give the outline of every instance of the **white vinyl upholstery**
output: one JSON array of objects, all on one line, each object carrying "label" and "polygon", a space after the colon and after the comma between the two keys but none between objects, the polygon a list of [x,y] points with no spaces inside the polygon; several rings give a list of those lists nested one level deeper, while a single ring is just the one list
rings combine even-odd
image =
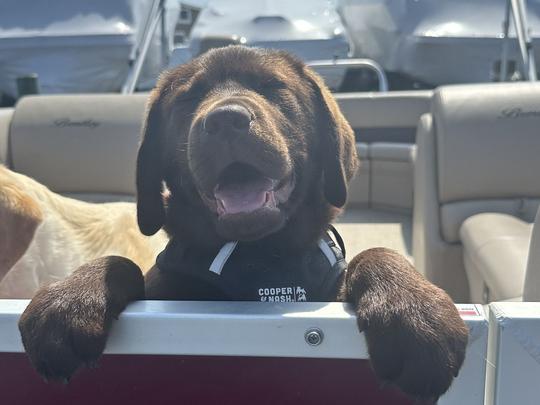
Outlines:
[{"label": "white vinyl upholstery", "polygon": [[394,91],[390,92],[350,93],[334,94],[346,118],[355,131],[361,165],[358,173],[350,185],[349,206],[368,206],[375,209],[385,209],[410,212],[412,208],[414,139],[416,126],[420,116],[429,111],[433,91]]},{"label": "white vinyl upholstery", "polygon": [[348,205],[352,207],[367,206],[378,209],[388,209],[394,211],[404,211],[409,212],[412,208],[413,182],[413,166],[415,145],[406,143],[388,143],[379,142],[370,144],[362,143],[356,143],[357,152],[360,162],[359,170],[349,186],[349,196]]},{"label": "white vinyl upholstery", "polygon": [[9,146],[8,142],[10,125],[13,114],[14,108],[0,108],[0,164],[9,165]]},{"label": "white vinyl upholstery", "polygon": [[415,127],[420,116],[427,111],[428,111],[432,95],[432,91],[427,90],[425,91],[396,91],[380,93],[344,93],[335,95],[341,110],[346,117],[353,128],[384,128],[395,127],[400,128]]},{"label": "white vinyl upholstery", "polygon": [[395,209],[401,210],[409,212],[412,208],[413,192],[413,173],[415,148],[415,144],[401,143],[375,142],[370,145],[369,153],[371,164],[371,207],[377,207]]},{"label": "white vinyl upholstery", "polygon": [[97,200],[109,199],[118,200],[135,194],[135,163],[147,93],[127,96],[108,94],[82,94],[77,95],[37,96],[24,98],[17,104],[10,128],[11,166],[14,170],[32,177],[57,192],[73,195],[95,196]]},{"label": "white vinyl upholstery", "polygon": [[540,210],[538,210],[533,227],[527,262],[526,273],[523,292],[523,301],[530,302],[528,301],[540,302]]},{"label": "white vinyl upholstery", "polygon": [[507,83],[503,84],[444,87],[435,93],[432,105],[432,113],[436,122],[438,183],[439,199],[442,203],[477,199],[538,197],[540,193],[540,184],[537,179],[540,168],[539,149],[534,147],[540,145],[540,84],[520,83]]},{"label": "white vinyl upholstery", "polygon": [[349,185],[348,196],[348,206],[368,206],[370,199],[370,190],[371,164],[368,155],[369,146],[365,143],[356,143],[357,156],[360,162],[359,169]]},{"label": "white vinyl upholstery", "polygon": [[425,114],[420,118],[417,134],[417,146],[414,170],[414,181],[415,187],[413,213],[413,256],[416,269],[425,275],[428,279],[446,290],[456,302],[469,302],[468,283],[463,264],[461,244],[450,244],[441,237],[441,223],[437,190],[436,156],[435,151],[435,136],[433,128],[433,120],[431,114]]},{"label": "white vinyl upholstery", "polygon": [[465,221],[460,230],[461,239],[463,243],[465,264],[471,288],[471,295],[473,300],[486,302],[495,301],[511,301],[540,302],[540,210],[538,210],[534,223],[521,220],[511,215],[496,213],[485,213],[472,216]]},{"label": "white vinyl upholstery", "polygon": [[540,161],[538,157],[540,149],[540,84],[522,83],[448,86],[439,88],[434,95],[430,114],[421,118],[417,134],[417,155],[416,159],[413,231],[413,253],[415,264],[429,279],[448,291],[456,301],[469,301],[469,283],[466,276],[459,231],[463,221],[469,217],[482,212],[494,212],[510,214],[526,222],[531,222],[540,201]]},{"label": "white vinyl upholstery", "polygon": [[350,93],[334,94],[342,111],[354,130],[358,142],[373,143],[379,142],[394,143],[398,144],[403,143],[414,144],[416,125],[420,116],[429,111],[433,91],[393,91],[391,92],[363,93]]},{"label": "white vinyl upholstery", "polygon": [[536,198],[516,198],[514,199],[483,199],[457,202],[441,205],[440,211],[441,223],[441,230],[443,239],[451,243],[459,243],[460,239],[459,233],[460,227],[466,219],[471,216],[485,212],[498,213],[511,215],[521,219],[527,222],[533,222],[535,214],[540,204],[540,199]]},{"label": "white vinyl upholstery", "polygon": [[482,213],[470,217],[464,221],[460,229],[460,235],[463,246],[465,267],[469,278],[471,298],[474,302],[487,302],[507,300],[522,296],[532,229],[532,224],[522,220],[512,215],[496,213]]}]

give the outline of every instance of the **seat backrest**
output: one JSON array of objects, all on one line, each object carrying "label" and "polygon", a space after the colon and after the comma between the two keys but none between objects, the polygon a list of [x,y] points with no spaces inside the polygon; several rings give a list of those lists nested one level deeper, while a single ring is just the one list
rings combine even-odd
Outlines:
[{"label": "seat backrest", "polygon": [[337,93],[335,96],[342,112],[356,133],[357,141],[366,143],[379,142],[414,143],[417,123],[421,115],[428,112],[433,91],[400,91],[373,93]]},{"label": "seat backrest", "polygon": [[523,295],[523,301],[529,302],[531,301],[540,302],[540,208],[537,213],[533,228],[529,251]]},{"label": "seat backrest", "polygon": [[96,94],[66,95],[24,97],[17,105],[11,124],[10,135],[11,168],[35,179],[57,192],[93,201],[133,199],[135,192],[135,164],[147,94],[130,95]]},{"label": "seat backrest", "polygon": [[343,113],[355,132],[359,156],[361,163],[359,171],[350,185],[349,205],[367,205],[371,207],[404,211],[409,211],[412,207],[413,183],[413,160],[416,126],[420,116],[428,111],[433,91],[394,91],[390,92],[362,93],[338,93],[334,95]]},{"label": "seat backrest", "polygon": [[434,122],[436,147],[438,196],[440,211],[442,237],[448,242],[459,242],[459,226],[468,217],[474,214],[487,211],[508,213],[532,222],[540,201],[540,182],[538,176],[540,172],[540,84],[522,83],[513,83],[441,87],[435,92],[431,109]]},{"label": "seat backrest", "polygon": [[9,129],[14,109],[12,108],[0,108],[0,164],[9,165],[9,150],[8,141]]}]

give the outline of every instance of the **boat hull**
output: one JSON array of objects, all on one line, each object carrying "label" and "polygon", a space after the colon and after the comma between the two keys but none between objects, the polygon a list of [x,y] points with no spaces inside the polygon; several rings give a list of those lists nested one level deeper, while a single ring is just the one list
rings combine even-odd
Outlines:
[{"label": "boat hull", "polygon": [[[372,371],[364,337],[359,333],[352,308],[341,303],[188,302],[160,301],[140,301],[130,304],[113,326],[104,354],[96,369],[83,369],[75,375],[68,386],[44,383],[31,366],[23,350],[16,322],[29,301],[0,299],[0,404],[62,404],[129,403],[160,404],[167,403],[204,404],[209,403],[254,404],[412,404],[411,400],[391,386],[382,387]],[[484,398],[485,360],[487,345],[487,322],[480,306],[462,305],[458,309],[470,328],[470,339],[465,362],[458,377],[448,392],[440,399],[439,404],[482,405]],[[321,338],[315,344],[305,337],[315,329]]]},{"label": "boat hull", "polygon": [[381,388],[375,378],[367,360],[333,359],[179,356],[133,355],[107,355],[100,361],[99,368],[83,371],[77,374],[68,385],[44,382],[31,367],[25,354],[20,353],[0,353],[0,386],[3,404],[35,405],[84,404],[162,404],[171,403],[194,404],[303,404],[315,405],[320,404],[389,404],[403,405],[414,403],[394,388]]}]

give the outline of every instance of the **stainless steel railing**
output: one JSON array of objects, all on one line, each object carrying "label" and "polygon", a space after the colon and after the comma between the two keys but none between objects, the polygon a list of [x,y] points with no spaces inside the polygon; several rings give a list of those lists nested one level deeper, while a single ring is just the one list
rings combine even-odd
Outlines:
[{"label": "stainless steel railing", "polygon": [[503,24],[503,43],[501,59],[501,81],[506,81],[508,74],[507,68],[508,62],[509,33],[510,25],[510,14],[512,17],[520,51],[521,59],[523,67],[523,74],[525,79],[531,81],[536,81],[537,79],[534,54],[527,21],[526,0],[507,0],[506,4],[505,17]]},{"label": "stainless steel railing", "polygon": [[336,67],[336,66],[348,68],[365,68],[373,71],[377,75],[379,86],[379,91],[384,92],[388,91],[388,80],[386,74],[380,65],[376,62],[370,59],[351,58],[351,59],[320,60],[316,60],[307,62],[308,66],[316,68],[321,68]]}]

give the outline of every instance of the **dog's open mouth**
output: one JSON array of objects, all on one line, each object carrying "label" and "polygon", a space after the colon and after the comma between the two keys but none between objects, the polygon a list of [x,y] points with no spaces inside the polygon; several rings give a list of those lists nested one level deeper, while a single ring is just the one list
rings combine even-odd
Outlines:
[{"label": "dog's open mouth", "polygon": [[285,203],[289,198],[294,186],[294,176],[290,175],[283,179],[279,180],[270,178],[266,176],[253,166],[242,163],[233,163],[224,169],[218,178],[217,184],[214,188],[212,196],[205,196],[205,200],[217,214],[221,218],[231,215],[240,215],[253,213],[259,210],[272,209],[277,209],[279,205]]}]

